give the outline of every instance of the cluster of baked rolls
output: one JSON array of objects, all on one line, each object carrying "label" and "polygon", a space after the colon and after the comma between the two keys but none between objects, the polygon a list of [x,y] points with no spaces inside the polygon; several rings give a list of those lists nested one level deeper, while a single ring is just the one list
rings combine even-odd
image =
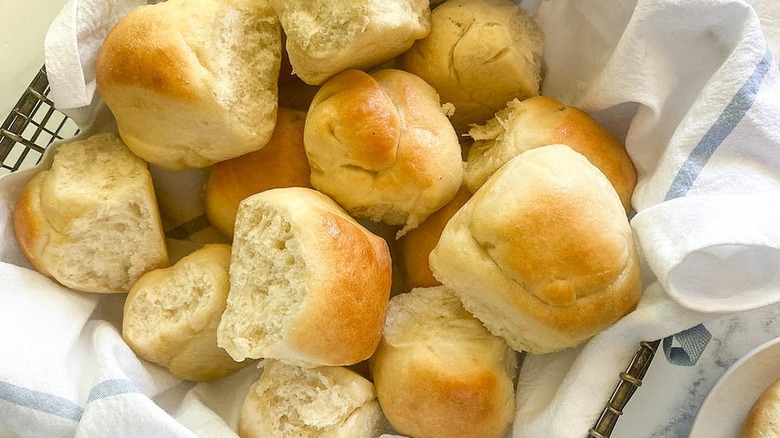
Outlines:
[{"label": "cluster of baked rolls", "polygon": [[[16,238],[36,270],[77,291],[127,294],[122,325],[123,338],[140,357],[163,366],[182,379],[202,381],[222,378],[259,359],[265,371],[248,393],[239,417],[241,436],[370,437],[389,430],[413,437],[504,437],[515,418],[515,387],[519,352],[542,354],[573,347],[605,329],[634,308],[641,291],[637,254],[627,216],[637,175],[623,145],[586,113],[541,93],[544,40],[532,17],[512,0],[449,0],[434,7],[426,0],[171,0],[134,9],[107,36],[96,63],[97,89],[116,119],[119,134],[102,134],[61,146],[51,166],[30,181],[15,209]],[[231,243],[208,244],[170,265],[149,165],[166,170],[209,169],[202,197],[209,222]]]}]

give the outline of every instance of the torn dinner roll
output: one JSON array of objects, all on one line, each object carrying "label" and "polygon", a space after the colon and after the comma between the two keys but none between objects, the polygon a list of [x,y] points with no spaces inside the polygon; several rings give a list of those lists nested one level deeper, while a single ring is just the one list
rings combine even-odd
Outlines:
[{"label": "torn dinner roll", "polygon": [[177,171],[189,168],[200,168],[262,148],[270,137],[276,121],[277,85],[281,54],[281,31],[277,17],[267,0],[171,0],[138,7],[122,18],[108,34],[99,52],[95,66],[98,91],[116,119],[120,135],[132,151],[145,160],[165,170]]},{"label": "torn dinner roll", "polygon": [[221,316],[225,308],[229,287],[230,246],[223,244],[209,244],[187,255],[171,267],[147,272],[133,286],[125,302],[123,315],[122,336],[134,352],[145,359],[163,366],[175,376],[185,380],[208,381],[230,375],[250,363],[237,363],[223,350],[217,346],[216,333]]},{"label": "torn dinner roll", "polygon": [[36,270],[54,279],[65,286],[78,291],[105,293],[126,293],[140,276],[147,271],[168,266],[169,260],[152,180],[147,163],[135,156],[115,134],[106,133],[63,144],[56,152],[50,169],[38,173],[25,187],[14,209],[14,231],[21,249]]},{"label": "torn dinner roll", "polygon": [[553,144],[564,144],[583,155],[607,177],[617,192],[626,212],[631,211],[631,199],[637,178],[634,166],[624,146],[606,129],[585,112],[575,107],[566,105],[551,97],[539,96],[520,101],[513,100],[484,125],[473,127],[468,133],[475,140],[468,152],[464,179],[467,187],[474,192],[500,167],[512,158],[530,149]]},{"label": "torn dinner roll", "polygon": [[315,97],[307,116],[304,132],[304,144],[311,168],[311,182],[316,189],[330,196],[353,216],[403,226],[401,234],[416,227],[427,217],[453,199],[462,182],[463,164],[457,136],[444,113],[435,90],[417,76],[399,70],[387,69],[370,74],[357,70],[345,71],[326,82]]},{"label": "torn dinner roll", "polygon": [[577,345],[603,330],[633,309],[641,294],[640,267],[631,229],[620,200],[608,179],[581,154],[564,145],[551,145],[530,150],[510,160],[497,171],[449,221],[430,257],[430,265],[435,277],[454,291],[464,304],[491,332],[506,339],[507,343],[516,350],[537,354],[552,352]]},{"label": "torn dinner roll", "polygon": [[330,366],[355,364],[370,357],[378,344],[385,318],[391,285],[391,262],[387,242],[364,228],[328,197],[312,189],[292,187],[268,190],[246,198],[239,206],[233,243],[228,302],[218,330],[218,343],[237,361],[247,358],[272,358],[307,366]]},{"label": "torn dinner roll", "polygon": [[305,0],[270,0],[278,15],[286,37],[286,48],[294,73],[308,84],[319,85],[341,71],[349,69],[364,69],[378,65],[406,51],[414,41],[427,35],[429,31],[430,8],[427,0]]},{"label": "torn dinner roll", "polygon": [[251,387],[241,407],[239,419],[239,433],[242,438],[285,438],[289,437],[310,438],[375,438],[384,424],[384,418],[376,398],[373,384],[353,371],[343,367],[327,367],[305,368],[273,360],[263,360],[263,374]]}]

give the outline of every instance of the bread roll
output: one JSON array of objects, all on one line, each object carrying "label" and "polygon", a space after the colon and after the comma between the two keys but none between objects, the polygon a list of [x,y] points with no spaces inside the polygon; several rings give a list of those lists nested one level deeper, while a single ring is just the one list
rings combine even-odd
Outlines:
[{"label": "bread roll", "polygon": [[406,51],[416,39],[423,38],[429,33],[430,3],[425,0],[360,0],[356,1],[342,0],[270,0],[278,15],[287,38],[286,47],[294,73],[308,84],[319,85],[337,73],[351,68],[362,69],[378,65]]},{"label": "bread roll", "polygon": [[454,199],[431,215],[417,228],[408,232],[400,239],[401,251],[401,264],[408,289],[420,287],[433,287],[441,284],[433,275],[430,269],[428,258],[430,253],[436,245],[443,230],[449,220],[472,195],[465,187],[461,187]]},{"label": "bread roll", "polygon": [[587,157],[589,161],[605,174],[617,192],[626,211],[631,211],[631,199],[636,182],[636,174],[633,164],[624,147],[614,136],[585,112],[575,107],[565,105],[551,97],[539,96],[520,101],[515,100],[484,125],[472,128],[469,133],[475,140],[469,151],[466,165],[465,184],[473,193],[502,165],[517,155],[534,148],[554,144],[564,144]]},{"label": "bread roll", "polygon": [[236,213],[241,200],[253,194],[272,188],[299,186],[310,187],[310,171],[303,145],[303,132],[305,113],[280,107],[277,116],[277,123],[273,134],[269,142],[263,149],[229,160],[217,163],[209,171],[205,189],[205,208],[208,219],[214,226],[227,236],[232,237]]},{"label": "bread roll", "polygon": [[335,200],[353,216],[383,222],[390,225],[404,225],[401,234],[416,227],[429,215],[453,199],[462,182],[463,169],[460,146],[456,134],[442,111],[436,92],[420,78],[399,70],[385,69],[371,75],[357,70],[344,71],[325,83],[315,97],[307,116],[304,133],[304,144],[311,168],[311,185]]},{"label": "bread roll", "polygon": [[485,122],[514,98],[521,99],[538,95],[540,87],[543,47],[542,33],[531,16],[523,7],[511,0],[449,0],[434,9],[431,15],[431,30],[428,36],[415,42],[402,58],[402,68],[423,78],[437,90],[443,102],[449,102],[455,105],[455,111],[450,120],[459,133],[466,133],[470,124]]},{"label": "bread roll", "polygon": [[517,364],[516,355],[501,338],[494,336],[477,320],[465,310],[455,295],[443,286],[431,288],[421,288],[393,297],[389,305],[387,323],[380,345],[371,361],[371,368],[380,404],[387,419],[397,432],[417,438],[491,438],[503,438],[514,418],[514,379]]},{"label": "bread roll", "polygon": [[449,221],[430,257],[430,265],[435,277],[455,292],[469,310],[494,334],[504,337],[513,349],[537,354],[551,352],[577,345],[599,332],[632,310],[640,297],[641,289],[640,269],[631,229],[617,194],[603,174],[582,155],[563,145],[553,145],[524,152],[501,167]]},{"label": "bread roll", "polygon": [[243,438],[376,438],[384,419],[375,395],[373,383],[344,367],[322,367],[307,369],[273,360],[265,360],[263,373],[256,383],[252,385],[241,408],[239,420],[239,435]]},{"label": "bread roll", "polygon": [[149,162],[166,170],[182,170],[186,168],[200,168],[262,148],[270,137],[276,120],[277,86],[281,48],[280,26],[273,10],[267,0],[170,0],[165,2],[138,7],[119,21],[106,38],[96,61],[97,89],[116,118],[120,135],[132,151]]},{"label": "bread roll", "polygon": [[28,183],[15,206],[14,223],[16,237],[22,250],[36,270],[75,290],[104,293],[125,293],[143,273],[169,264],[161,222],[151,177],[146,163],[131,153],[115,134],[99,134],[88,138],[62,145],[54,157],[51,169],[39,173]]},{"label": "bread roll", "polygon": [[132,288],[125,302],[123,315],[122,336],[135,353],[145,359],[165,367],[174,375],[184,380],[209,381],[232,374],[250,362],[238,363],[217,346],[216,333],[220,318],[225,308],[229,285],[230,246],[223,244],[209,244],[186,256],[171,267],[148,272],[141,277]]},{"label": "bread roll", "polygon": [[218,343],[235,359],[240,361],[247,357],[279,359],[307,366],[334,365],[350,365],[369,358],[378,344],[384,322],[391,285],[391,263],[387,243],[361,226],[327,196],[308,188],[280,188],[262,192],[242,200],[237,216],[230,271],[231,283],[227,306],[218,330]]},{"label": "bread roll", "polygon": [[747,415],[743,423],[740,431],[739,438],[763,438],[776,437],[780,436],[780,378],[771,384],[758,398],[754,403]]}]

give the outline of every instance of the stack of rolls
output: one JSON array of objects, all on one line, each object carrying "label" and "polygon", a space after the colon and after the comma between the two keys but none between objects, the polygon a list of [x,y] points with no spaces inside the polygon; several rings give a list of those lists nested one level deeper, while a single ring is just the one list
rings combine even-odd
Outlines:
[{"label": "stack of rolls", "polygon": [[[32,179],[16,203],[15,237],[35,269],[82,293],[126,293],[121,333],[138,357],[166,368],[181,380],[208,381],[220,380],[251,364],[264,369],[245,396],[236,431],[242,436],[371,437],[393,431],[413,437],[505,437],[515,419],[515,385],[520,354],[547,354],[583,344],[635,308],[641,292],[638,256],[628,218],[637,174],[622,142],[587,113],[543,93],[543,38],[531,15],[511,0],[450,0],[435,7],[421,0],[299,1],[254,0],[171,0],[134,9],[108,34],[96,62],[97,89],[117,121],[118,132],[89,136],[60,147],[51,166]],[[194,191],[210,224],[223,233],[222,243],[200,241],[191,252],[170,267],[151,170],[166,170],[169,180],[187,169],[203,169],[202,191]]]}]

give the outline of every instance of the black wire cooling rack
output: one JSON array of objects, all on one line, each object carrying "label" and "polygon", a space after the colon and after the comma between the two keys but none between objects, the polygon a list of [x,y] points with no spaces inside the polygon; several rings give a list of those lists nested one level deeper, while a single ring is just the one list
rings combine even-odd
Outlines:
[{"label": "black wire cooling rack", "polygon": [[0,176],[26,168],[31,167],[37,164],[46,148],[56,140],[70,138],[78,132],[78,126],[64,114],[54,108],[53,102],[48,98],[49,88],[45,67],[42,67],[17,103],[0,128],[0,159],[3,163],[0,167]]}]

